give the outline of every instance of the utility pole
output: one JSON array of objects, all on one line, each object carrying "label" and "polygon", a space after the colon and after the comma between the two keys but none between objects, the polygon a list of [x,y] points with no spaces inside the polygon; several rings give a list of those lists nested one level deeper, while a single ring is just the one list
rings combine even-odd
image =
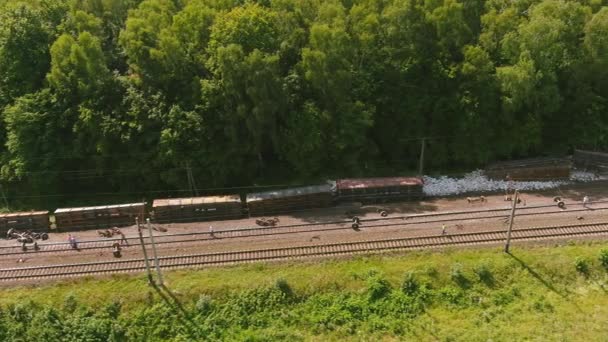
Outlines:
[{"label": "utility pole", "polygon": [[151,285],[153,284],[153,280],[149,262],[146,249],[145,246],[141,229],[141,227],[138,216],[137,218],[136,216],[136,221],[138,233],[139,238],[143,253],[146,267],[149,284]]},{"label": "utility pole", "polygon": [[505,253],[509,253],[510,242],[511,238],[512,228],[514,220],[515,211],[518,199],[518,190],[515,190],[513,198],[513,203],[510,218],[509,227],[507,233],[505,248]]},{"label": "utility pole", "polygon": [[421,176],[423,175],[424,157],[425,148],[426,142],[426,138],[423,137],[421,141],[421,149],[419,163],[419,175]]},{"label": "utility pole", "polygon": [[158,277],[158,285],[163,286],[164,286],[163,278],[162,275],[156,249],[153,232],[149,218],[147,218],[147,225],[152,246],[154,258],[155,260],[155,265]]}]

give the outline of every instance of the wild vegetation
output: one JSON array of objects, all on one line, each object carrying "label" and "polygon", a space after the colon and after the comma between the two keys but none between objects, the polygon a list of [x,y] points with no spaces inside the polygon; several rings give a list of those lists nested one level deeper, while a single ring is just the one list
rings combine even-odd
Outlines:
[{"label": "wild vegetation", "polygon": [[390,174],[413,168],[417,161],[421,137],[427,137],[427,158],[430,168],[476,166],[495,159],[571,151],[572,147],[601,148],[608,147],[608,9],[606,0],[557,1],[459,0],[142,0],[0,0],[0,177],[11,201],[49,204],[85,193],[118,191],[139,196],[143,190],[185,189],[190,169],[199,187],[233,186],[277,179],[289,181],[333,175]]},{"label": "wild vegetation", "polygon": [[148,288],[145,278],[121,276],[105,280],[76,280],[61,284],[0,290],[0,339],[5,341],[182,341],[225,340],[237,341],[308,340],[337,341],[352,340],[493,341],[512,340],[602,340],[608,327],[608,269],[605,262],[608,251],[604,242],[556,247],[516,248],[511,256],[499,250],[453,251],[438,253],[412,253],[405,256],[364,257],[348,260],[307,263],[299,262],[280,265],[254,265],[199,271],[180,271],[166,274],[167,288]]}]

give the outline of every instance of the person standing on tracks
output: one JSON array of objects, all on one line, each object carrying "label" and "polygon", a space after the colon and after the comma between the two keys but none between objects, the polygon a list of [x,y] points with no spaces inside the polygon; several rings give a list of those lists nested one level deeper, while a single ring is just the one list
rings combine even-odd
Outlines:
[{"label": "person standing on tracks", "polygon": [[78,249],[76,237],[71,234],[69,234],[68,239],[70,246],[74,249]]},{"label": "person standing on tracks", "polygon": [[209,234],[211,238],[215,238],[214,231],[213,227],[211,226],[209,226]]},{"label": "person standing on tracks", "polygon": [[586,194],[583,199],[583,207],[588,208],[588,204],[590,203],[590,200],[588,196]]},{"label": "person standing on tracks", "polygon": [[446,226],[444,223],[442,226],[442,235],[446,235]]}]

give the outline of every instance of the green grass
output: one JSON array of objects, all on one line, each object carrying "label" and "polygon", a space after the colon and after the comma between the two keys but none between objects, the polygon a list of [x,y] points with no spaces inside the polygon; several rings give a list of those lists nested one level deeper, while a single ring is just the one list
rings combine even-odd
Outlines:
[{"label": "green grass", "polygon": [[[147,285],[144,276],[118,276],[106,279],[87,279],[33,287],[4,288],[0,291],[0,330],[0,339],[11,340],[18,334],[28,340],[40,340],[42,333],[84,340],[166,340],[183,341],[213,339],[236,340],[349,340],[496,341],[527,340],[549,341],[566,340],[606,340],[608,335],[608,272],[600,260],[600,251],[608,247],[605,242],[589,242],[561,246],[515,247],[511,257],[497,248],[474,250],[414,253],[365,257],[327,261],[307,261],[277,264],[262,264],[192,271],[174,271],[165,274],[168,290],[157,290]],[[15,328],[7,322],[28,321],[56,321],[43,331],[26,322]],[[581,272],[581,259],[585,270]]]}]

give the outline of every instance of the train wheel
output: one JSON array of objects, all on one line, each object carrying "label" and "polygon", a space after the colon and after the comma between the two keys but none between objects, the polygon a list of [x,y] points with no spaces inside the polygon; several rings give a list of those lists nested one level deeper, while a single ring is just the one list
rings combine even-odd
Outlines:
[{"label": "train wheel", "polygon": [[357,223],[353,223],[352,226],[353,229],[358,229],[359,228],[359,224]]},{"label": "train wheel", "polygon": [[386,217],[388,216],[388,212],[383,210],[383,211],[380,212],[380,214],[382,217]]},{"label": "train wheel", "polygon": [[561,201],[561,197],[559,196],[557,196],[553,198],[554,202],[556,202],[556,203]]},{"label": "train wheel", "polygon": [[43,233],[41,236],[42,241],[43,240],[47,240],[49,238],[47,233]]},{"label": "train wheel", "polygon": [[558,207],[562,209],[566,208],[565,207],[565,203],[563,201],[559,201],[557,204]]}]

